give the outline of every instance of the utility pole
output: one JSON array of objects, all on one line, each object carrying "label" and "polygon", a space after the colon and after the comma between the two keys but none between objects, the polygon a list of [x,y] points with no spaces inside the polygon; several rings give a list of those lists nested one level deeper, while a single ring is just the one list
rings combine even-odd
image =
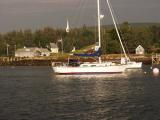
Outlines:
[{"label": "utility pole", "polygon": [[62,53],[63,54],[64,53],[63,46],[63,41],[62,37],[60,37],[62,38],[57,41],[61,43]]},{"label": "utility pole", "polygon": [[62,55],[64,53],[63,46],[63,39],[61,38],[62,50]]},{"label": "utility pole", "polygon": [[16,45],[14,45],[14,48],[16,52]]},{"label": "utility pole", "polygon": [[6,44],[7,52],[7,57],[9,54],[9,49],[8,51],[9,44]]}]

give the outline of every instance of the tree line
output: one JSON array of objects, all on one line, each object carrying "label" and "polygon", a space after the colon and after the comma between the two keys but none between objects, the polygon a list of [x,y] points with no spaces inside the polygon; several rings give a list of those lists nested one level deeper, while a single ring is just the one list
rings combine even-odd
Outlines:
[{"label": "tree line", "polygon": [[[75,46],[76,49],[80,49],[86,46],[92,45],[99,40],[98,39],[97,32],[97,28],[95,27],[88,27],[84,25],[82,28],[75,28],[71,29],[69,33],[66,33],[65,29],[56,29],[49,27],[47,27],[43,29],[34,31],[28,30],[21,30],[17,31],[15,30],[4,34],[0,34],[0,56],[6,56],[7,49],[7,45],[8,47],[9,55],[14,55],[16,49],[26,47],[39,47],[48,48],[50,42],[51,43],[52,42],[57,43],[61,51],[61,46],[58,40],[61,39],[63,40],[64,48],[65,53],[66,52],[70,52]],[[137,26],[133,26],[127,22],[125,22],[118,27],[121,29],[119,29],[126,51],[130,53],[134,53],[135,49],[138,45],[142,45],[147,53],[160,52],[160,26],[154,26],[156,25],[148,26],[140,26],[142,25]],[[121,53],[122,51],[116,32],[113,26],[110,27],[106,26],[102,26],[101,32],[102,38],[102,48],[101,48],[103,53]]]}]

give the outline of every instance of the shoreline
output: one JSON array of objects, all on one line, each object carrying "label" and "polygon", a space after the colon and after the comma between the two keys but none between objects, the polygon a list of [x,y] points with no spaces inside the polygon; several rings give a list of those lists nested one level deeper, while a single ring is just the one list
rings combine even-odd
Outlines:
[{"label": "shoreline", "polygon": [[[0,66],[51,66],[51,63],[54,62],[67,62],[69,56],[51,56],[49,57],[42,57],[26,58],[9,57],[0,57]],[[143,64],[151,64],[152,62],[152,56],[150,55],[141,56],[139,55],[130,55],[130,59],[135,61],[138,62],[143,62]],[[119,54],[107,54],[109,55],[104,55],[100,58],[102,58],[102,61],[110,61],[119,62],[121,57],[121,55]],[[84,62],[95,62],[96,60],[92,58],[80,58],[79,61]]]}]

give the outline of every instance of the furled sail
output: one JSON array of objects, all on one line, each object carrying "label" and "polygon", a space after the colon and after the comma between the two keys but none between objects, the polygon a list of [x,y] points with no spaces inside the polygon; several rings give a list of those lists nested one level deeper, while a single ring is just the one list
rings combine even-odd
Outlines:
[{"label": "furled sail", "polygon": [[101,56],[101,52],[100,47],[98,50],[93,53],[89,53],[77,54],[73,54],[74,56],[85,57],[100,57]]}]

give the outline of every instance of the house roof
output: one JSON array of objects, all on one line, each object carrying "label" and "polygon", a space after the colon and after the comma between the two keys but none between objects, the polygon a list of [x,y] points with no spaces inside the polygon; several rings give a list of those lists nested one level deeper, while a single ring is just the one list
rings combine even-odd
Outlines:
[{"label": "house roof", "polygon": [[38,52],[36,51],[43,52],[50,52],[48,49],[44,48],[32,47],[28,47],[30,48],[25,48],[17,49],[16,52]]},{"label": "house roof", "polygon": [[39,48],[37,47],[32,47],[28,48],[25,48],[17,49],[16,52],[33,52],[38,51]]},{"label": "house roof", "polygon": [[58,48],[58,46],[54,43],[50,43],[50,47],[53,48]]},{"label": "house roof", "polygon": [[145,49],[140,45],[137,45],[139,46],[135,49]]},{"label": "house roof", "polygon": [[48,49],[44,48],[39,48],[39,50],[37,51],[44,52],[50,52]]}]

